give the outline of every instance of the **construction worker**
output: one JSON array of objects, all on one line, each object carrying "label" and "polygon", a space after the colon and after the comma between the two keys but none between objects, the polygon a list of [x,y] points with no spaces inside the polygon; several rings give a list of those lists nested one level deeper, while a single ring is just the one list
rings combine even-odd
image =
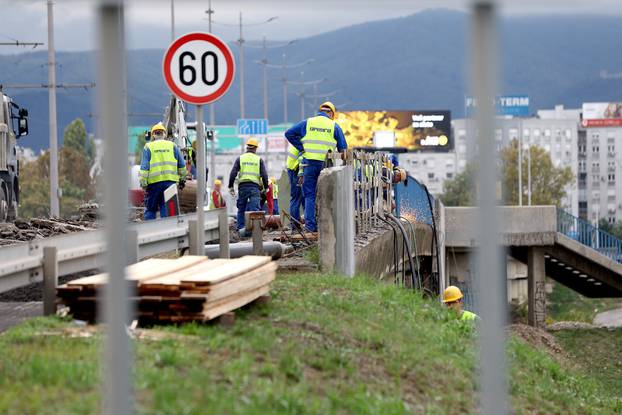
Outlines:
[{"label": "construction worker", "polygon": [[278,215],[279,213],[279,206],[278,195],[279,189],[277,181],[275,177],[272,177],[270,180],[272,185],[273,205],[273,214]]},{"label": "construction worker", "polygon": [[219,179],[214,180],[214,187],[211,193],[209,209],[221,208],[226,206],[226,202],[222,195],[221,190],[222,181]]},{"label": "construction worker", "polygon": [[[300,223],[300,208],[304,200],[303,199],[301,187],[302,175],[299,181],[299,175],[302,171],[300,164],[302,157],[301,153],[292,145],[288,144],[288,154],[286,163],[287,171],[290,187],[290,204],[289,208],[291,217]],[[292,229],[299,226],[295,221],[292,225]]]},{"label": "construction worker", "polygon": [[275,185],[272,178],[270,178],[269,181],[269,185],[267,190],[266,195],[265,203],[262,208],[268,215],[273,215],[274,213],[274,207],[275,203],[274,198],[274,187]]},{"label": "construction worker", "polygon": [[180,150],[172,141],[166,140],[166,129],[162,123],[156,123],[151,130],[151,141],[147,142],[144,146],[139,174],[141,188],[145,189],[145,208],[144,219],[147,220],[155,219],[159,209],[161,217],[166,217],[167,213],[164,201],[164,191],[172,185],[179,182],[180,190],[185,184],[185,179],[186,171],[184,158]]},{"label": "construction worker", "polygon": [[232,197],[236,197],[234,186],[236,178],[239,174],[238,186],[237,215],[237,222],[238,230],[244,229],[245,225],[245,219],[244,215],[246,211],[260,211],[260,197],[268,187],[268,178],[264,162],[257,154],[258,143],[256,139],[252,138],[246,142],[246,152],[236,159],[229,176],[229,191]]},{"label": "construction worker", "polygon": [[336,115],[336,108],[332,103],[327,101],[320,105],[317,115],[304,120],[293,126],[285,132],[285,136],[291,145],[303,155],[301,166],[303,167],[302,190],[305,202],[305,230],[312,233],[317,232],[316,213],[316,191],[318,178],[323,167],[328,151],[334,151],[335,147],[344,157],[347,144],[342,129],[334,120]]},{"label": "construction worker", "polygon": [[449,308],[455,312],[458,317],[460,321],[473,321],[479,319],[479,318],[476,314],[466,310],[462,310],[462,303],[463,295],[461,291],[458,287],[454,286],[449,286],[444,290],[443,297],[443,303]]}]

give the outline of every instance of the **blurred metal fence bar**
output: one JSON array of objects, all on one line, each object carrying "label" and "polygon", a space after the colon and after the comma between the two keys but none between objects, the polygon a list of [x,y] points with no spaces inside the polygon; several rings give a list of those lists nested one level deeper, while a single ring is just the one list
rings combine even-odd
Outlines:
[{"label": "blurred metal fence bar", "polygon": [[105,230],[107,238],[106,270],[109,274],[109,281],[104,291],[105,299],[103,303],[106,326],[106,333],[102,365],[104,370],[104,379],[102,391],[103,413],[110,415],[129,414],[133,412],[130,375],[132,364],[130,344],[125,325],[130,315],[128,284],[125,280],[125,266],[127,261],[126,236],[125,232],[128,204],[128,167],[127,152],[128,144],[125,96],[125,73],[124,6],[122,0],[102,0],[97,6],[98,29],[99,37],[97,105],[100,115],[98,128],[104,145],[104,200]]},{"label": "blurred metal fence bar", "polygon": [[471,69],[472,92],[480,104],[477,109],[477,133],[479,148],[479,165],[478,179],[479,206],[475,234],[478,240],[476,285],[480,293],[481,319],[479,338],[480,348],[480,371],[481,377],[480,398],[481,412],[486,415],[508,414],[507,397],[507,382],[505,364],[505,341],[504,326],[506,318],[506,306],[505,275],[503,253],[496,237],[502,221],[496,208],[497,167],[494,138],[494,121],[493,106],[486,104],[494,102],[496,82],[497,58],[495,41],[497,37],[495,3],[490,0],[475,1],[472,6]]}]

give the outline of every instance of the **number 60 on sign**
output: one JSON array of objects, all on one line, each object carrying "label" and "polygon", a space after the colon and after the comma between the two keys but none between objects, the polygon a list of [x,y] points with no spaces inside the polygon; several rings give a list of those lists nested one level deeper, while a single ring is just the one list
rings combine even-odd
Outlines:
[{"label": "number 60 on sign", "polygon": [[235,70],[235,63],[230,49],[222,40],[212,34],[198,32],[184,35],[173,42],[165,53],[163,63],[163,75],[168,87],[174,95],[186,102],[201,105],[216,101],[226,93],[233,81]]}]

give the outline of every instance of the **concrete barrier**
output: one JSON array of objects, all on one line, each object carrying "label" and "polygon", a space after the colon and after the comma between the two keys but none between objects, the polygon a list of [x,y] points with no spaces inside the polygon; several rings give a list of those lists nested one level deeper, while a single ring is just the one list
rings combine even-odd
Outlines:
[{"label": "concrete barrier", "polygon": [[355,234],[354,215],[353,171],[351,166],[341,166],[322,170],[320,175],[317,188],[316,211],[318,218],[320,269],[327,272],[337,272],[349,277],[353,276],[355,272],[354,249],[354,238]]}]

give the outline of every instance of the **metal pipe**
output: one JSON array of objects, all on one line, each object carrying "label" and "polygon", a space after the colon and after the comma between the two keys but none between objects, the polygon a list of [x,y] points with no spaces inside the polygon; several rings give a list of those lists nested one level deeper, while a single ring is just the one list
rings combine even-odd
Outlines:
[{"label": "metal pipe", "polygon": [[125,276],[125,268],[127,260],[126,237],[128,194],[127,153],[128,140],[127,133],[127,121],[124,115],[125,105],[123,101],[125,63],[124,54],[124,8],[122,0],[107,0],[100,3],[98,9],[98,25],[100,48],[98,63],[99,75],[97,101],[100,114],[99,130],[104,146],[104,164],[105,180],[103,180],[104,192],[105,231],[107,239],[106,268],[110,278],[104,290],[105,299],[103,306],[107,334],[105,337],[104,356],[103,412],[109,415],[133,413],[130,376],[132,363],[131,354],[131,347],[125,326],[130,316],[129,289]]},{"label": "metal pipe", "polygon": [[493,0],[480,0],[473,4],[471,45],[473,51],[471,65],[472,86],[478,103],[476,129],[478,136],[480,168],[478,173],[479,195],[479,207],[476,221],[478,246],[477,259],[476,286],[479,293],[479,311],[482,317],[479,334],[480,358],[480,397],[481,413],[485,415],[508,414],[504,322],[505,324],[507,293],[505,289],[506,275],[503,265],[503,253],[497,241],[501,220],[496,203],[496,185],[498,176],[496,162],[497,155],[495,148],[493,106],[484,103],[493,102],[495,96],[496,76],[496,14]]},{"label": "metal pipe", "polygon": [[[292,247],[283,244],[279,242],[271,241],[263,241],[263,249],[265,254],[271,256],[274,261],[280,258],[285,254],[292,251]],[[230,258],[238,258],[247,255],[253,255],[253,246],[252,242],[237,242],[229,245],[230,249]],[[207,244],[205,247],[204,255],[211,259],[216,258],[220,258],[220,244]]]},{"label": "metal pipe", "polygon": [[60,217],[60,212],[59,206],[58,163],[57,125],[56,74],[55,52],[54,39],[54,20],[53,7],[54,3],[52,0],[48,0],[47,5],[48,41],[48,90],[49,112],[49,131],[50,165],[50,215],[53,217]]}]

